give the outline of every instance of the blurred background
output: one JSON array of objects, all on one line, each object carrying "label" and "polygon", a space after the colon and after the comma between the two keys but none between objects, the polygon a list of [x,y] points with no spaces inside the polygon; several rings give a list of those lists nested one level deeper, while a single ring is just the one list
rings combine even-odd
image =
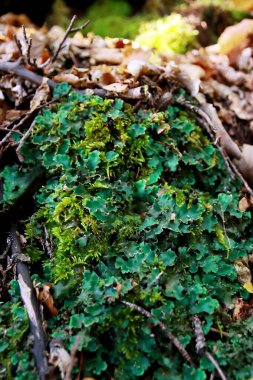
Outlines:
[{"label": "blurred background", "polygon": [[156,48],[161,51],[168,50],[178,53],[183,53],[190,48],[201,45],[205,46],[216,43],[218,37],[227,26],[234,24],[245,18],[253,18],[253,0],[186,0],[182,1],[176,0],[61,0],[45,0],[41,1],[27,0],[1,0],[0,11],[1,15],[11,12],[17,14],[24,13],[34,24],[41,26],[45,24],[49,27],[53,25],[67,26],[72,15],[77,13],[79,25],[88,19],[92,21],[86,31],[102,36],[117,37],[137,39],[141,44]]}]

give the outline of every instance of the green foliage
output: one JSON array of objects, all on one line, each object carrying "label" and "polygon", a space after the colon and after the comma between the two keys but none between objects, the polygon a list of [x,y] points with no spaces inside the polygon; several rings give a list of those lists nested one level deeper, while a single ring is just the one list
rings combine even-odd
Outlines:
[{"label": "green foliage", "polygon": [[136,39],[140,44],[148,47],[155,48],[159,51],[163,52],[184,53],[195,45],[196,45],[196,37],[198,33],[189,22],[185,19],[179,14],[175,13],[168,16],[153,21],[141,24],[140,33]]},{"label": "green foliage", "polygon": [[[31,354],[28,350],[27,340],[28,324],[28,319],[24,308],[21,304],[19,297],[18,281],[12,280],[10,290],[11,300],[0,304],[0,347],[1,369],[1,378],[21,380],[22,379],[37,379],[37,375],[34,366],[34,362]],[[24,349],[20,351],[17,348],[23,347]]]},{"label": "green foliage", "polygon": [[[55,282],[55,301],[60,311],[57,317],[49,319],[48,328],[51,335],[62,337],[68,347],[73,343],[77,334],[81,340],[80,348],[85,352],[84,375],[102,379],[110,377],[117,379],[207,379],[213,370],[210,364],[195,355],[191,316],[197,313],[202,320],[205,334],[210,348],[230,379],[252,377],[252,355],[241,348],[249,346],[248,340],[252,333],[252,322],[239,322],[233,327],[229,310],[235,296],[248,297],[237,281],[233,261],[252,252],[253,240],[249,214],[238,212],[239,184],[227,177],[222,157],[190,116],[172,106],[163,112],[155,113],[150,110],[132,111],[132,107],[119,100],[104,100],[99,97],[73,93],[64,84],[57,87],[55,93],[62,100],[37,117],[31,141],[27,142],[22,153],[36,151],[38,160],[51,177],[36,195],[37,210],[26,224],[27,252],[34,252],[33,260],[40,260],[44,267],[44,280]],[[149,320],[122,304],[121,299],[139,304],[159,318],[180,341],[198,363],[199,369],[188,368],[180,355],[157,328],[155,320]],[[45,239],[44,224],[53,243],[52,260],[41,259],[38,251],[41,247],[38,242]],[[209,330],[213,325],[232,333],[230,338],[213,337]]]},{"label": "green foliage", "polygon": [[[132,39],[138,34],[141,22],[151,19],[147,14],[141,13],[134,15],[133,14],[131,6],[128,1],[124,0],[117,0],[116,2],[113,0],[101,0],[95,2],[90,6],[85,14],[84,19],[88,20],[87,19],[91,20],[91,24],[87,28],[86,30],[103,37],[109,36],[110,37],[119,37]],[[79,24],[83,23],[84,20],[80,19]]]}]

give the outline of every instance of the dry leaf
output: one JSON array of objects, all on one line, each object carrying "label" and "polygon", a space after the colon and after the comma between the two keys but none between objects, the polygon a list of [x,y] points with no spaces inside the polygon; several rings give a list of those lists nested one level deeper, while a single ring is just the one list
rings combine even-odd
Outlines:
[{"label": "dry leaf", "polygon": [[239,204],[239,210],[240,212],[244,212],[248,210],[249,209],[253,208],[253,196],[248,197],[244,196],[244,197],[240,199]]},{"label": "dry leaf", "polygon": [[253,286],[252,282],[248,282],[243,285],[243,286],[249,293],[253,293]]},{"label": "dry leaf", "polygon": [[90,55],[92,63],[98,63],[117,64],[121,64],[122,60],[123,60],[123,56],[122,52],[118,49],[108,48],[98,48],[92,47],[90,50]]},{"label": "dry leaf", "polygon": [[191,94],[192,96],[196,96],[199,92],[200,84],[201,84],[201,80],[205,75],[205,71],[199,66],[192,64],[184,63],[182,63],[178,65],[178,78],[180,81]]},{"label": "dry leaf", "polygon": [[119,83],[113,83],[108,85],[102,86],[105,90],[112,92],[121,93],[127,92],[125,91],[128,89],[128,85],[127,84]]},{"label": "dry leaf", "polygon": [[232,52],[233,50],[237,49],[245,44],[246,41],[248,36],[250,36],[253,32],[253,20],[251,19],[245,19],[238,23],[238,24],[227,27],[221,35],[218,40],[218,45],[220,49],[220,52],[224,54],[228,54]]},{"label": "dry leaf", "polygon": [[244,286],[245,283],[250,283],[252,280],[251,272],[249,266],[247,257],[246,257],[239,259],[234,262],[234,266],[237,273],[237,278],[240,283]]},{"label": "dry leaf", "polygon": [[33,283],[36,293],[38,301],[42,304],[46,311],[52,316],[56,316],[58,313],[58,311],[54,305],[54,301],[53,296],[52,296],[50,291],[51,287],[51,285],[47,283],[43,284],[41,288],[40,285],[40,284],[35,281]]},{"label": "dry leaf", "polygon": [[244,144],[242,148],[241,158],[239,160],[235,160],[235,163],[238,169],[239,170],[250,185],[253,186],[253,145]]},{"label": "dry leaf", "polygon": [[50,89],[48,83],[48,79],[45,77],[44,76],[41,84],[37,89],[33,98],[30,103],[30,111],[32,112],[38,108],[40,106],[47,101],[50,95]]},{"label": "dry leaf", "polygon": [[65,349],[61,340],[59,339],[55,339],[51,341],[50,346],[49,363],[53,365],[54,367],[58,367],[61,373],[61,378],[64,379],[69,366],[71,365],[71,357],[67,350]]},{"label": "dry leaf", "polygon": [[249,316],[249,312],[251,308],[251,306],[245,302],[242,298],[238,298],[235,302],[235,305],[233,313],[233,320],[236,321],[240,320],[241,319],[245,319]]}]

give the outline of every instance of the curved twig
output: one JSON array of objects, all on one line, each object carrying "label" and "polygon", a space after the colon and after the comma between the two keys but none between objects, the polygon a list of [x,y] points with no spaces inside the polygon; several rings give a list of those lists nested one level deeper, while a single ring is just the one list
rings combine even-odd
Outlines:
[{"label": "curved twig", "polygon": [[159,327],[163,332],[165,335],[172,343],[178,350],[185,360],[193,366],[194,366],[194,364],[189,354],[181,344],[179,340],[168,330],[164,323],[159,320],[152,314],[148,311],[141,307],[133,303],[132,303],[125,301],[121,301],[123,304],[138,311],[141,314],[151,319],[156,320]]},{"label": "curved twig", "polygon": [[192,322],[196,339],[196,349],[197,353],[203,356],[206,356],[213,365],[217,371],[219,375],[222,380],[227,380],[226,376],[225,375],[217,362],[209,351],[207,351],[206,347],[205,338],[202,327],[200,319],[196,314],[192,318]]}]

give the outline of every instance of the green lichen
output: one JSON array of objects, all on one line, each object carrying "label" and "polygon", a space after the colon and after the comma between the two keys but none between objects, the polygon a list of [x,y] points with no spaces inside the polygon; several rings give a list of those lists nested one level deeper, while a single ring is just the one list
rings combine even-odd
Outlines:
[{"label": "green lichen", "polygon": [[[252,328],[252,319],[233,325],[230,310],[235,296],[247,299],[248,294],[237,281],[233,261],[252,252],[253,241],[250,214],[238,212],[239,183],[228,178],[221,154],[215,149],[193,118],[174,106],[157,114],[150,110],[132,111],[132,107],[119,100],[104,100],[98,97],[78,94],[61,85],[55,90],[61,100],[37,117],[32,138],[25,145],[22,154],[35,150],[39,161],[49,174],[48,180],[36,195],[37,209],[25,226],[25,235],[28,242],[26,250],[34,262],[43,267],[39,274],[43,281],[55,283],[55,302],[59,309],[59,316],[48,320],[48,331],[51,336],[61,336],[68,347],[74,342],[76,335],[80,336],[82,349],[85,353],[84,375],[102,379],[114,378],[145,379],[207,379],[213,371],[212,365],[197,356],[194,347],[194,335],[191,324],[191,315],[198,314],[203,322],[204,331],[210,349],[230,379],[249,378],[252,374],[252,355],[235,347],[247,347]],[[198,369],[190,368],[171,344],[159,331],[154,320],[148,320],[122,304],[121,299],[137,303],[150,311],[163,322],[189,352],[197,364]],[[45,227],[52,243],[52,259],[47,259],[41,243],[45,238]],[[212,326],[232,333],[229,337],[213,336],[210,330]]]}]

